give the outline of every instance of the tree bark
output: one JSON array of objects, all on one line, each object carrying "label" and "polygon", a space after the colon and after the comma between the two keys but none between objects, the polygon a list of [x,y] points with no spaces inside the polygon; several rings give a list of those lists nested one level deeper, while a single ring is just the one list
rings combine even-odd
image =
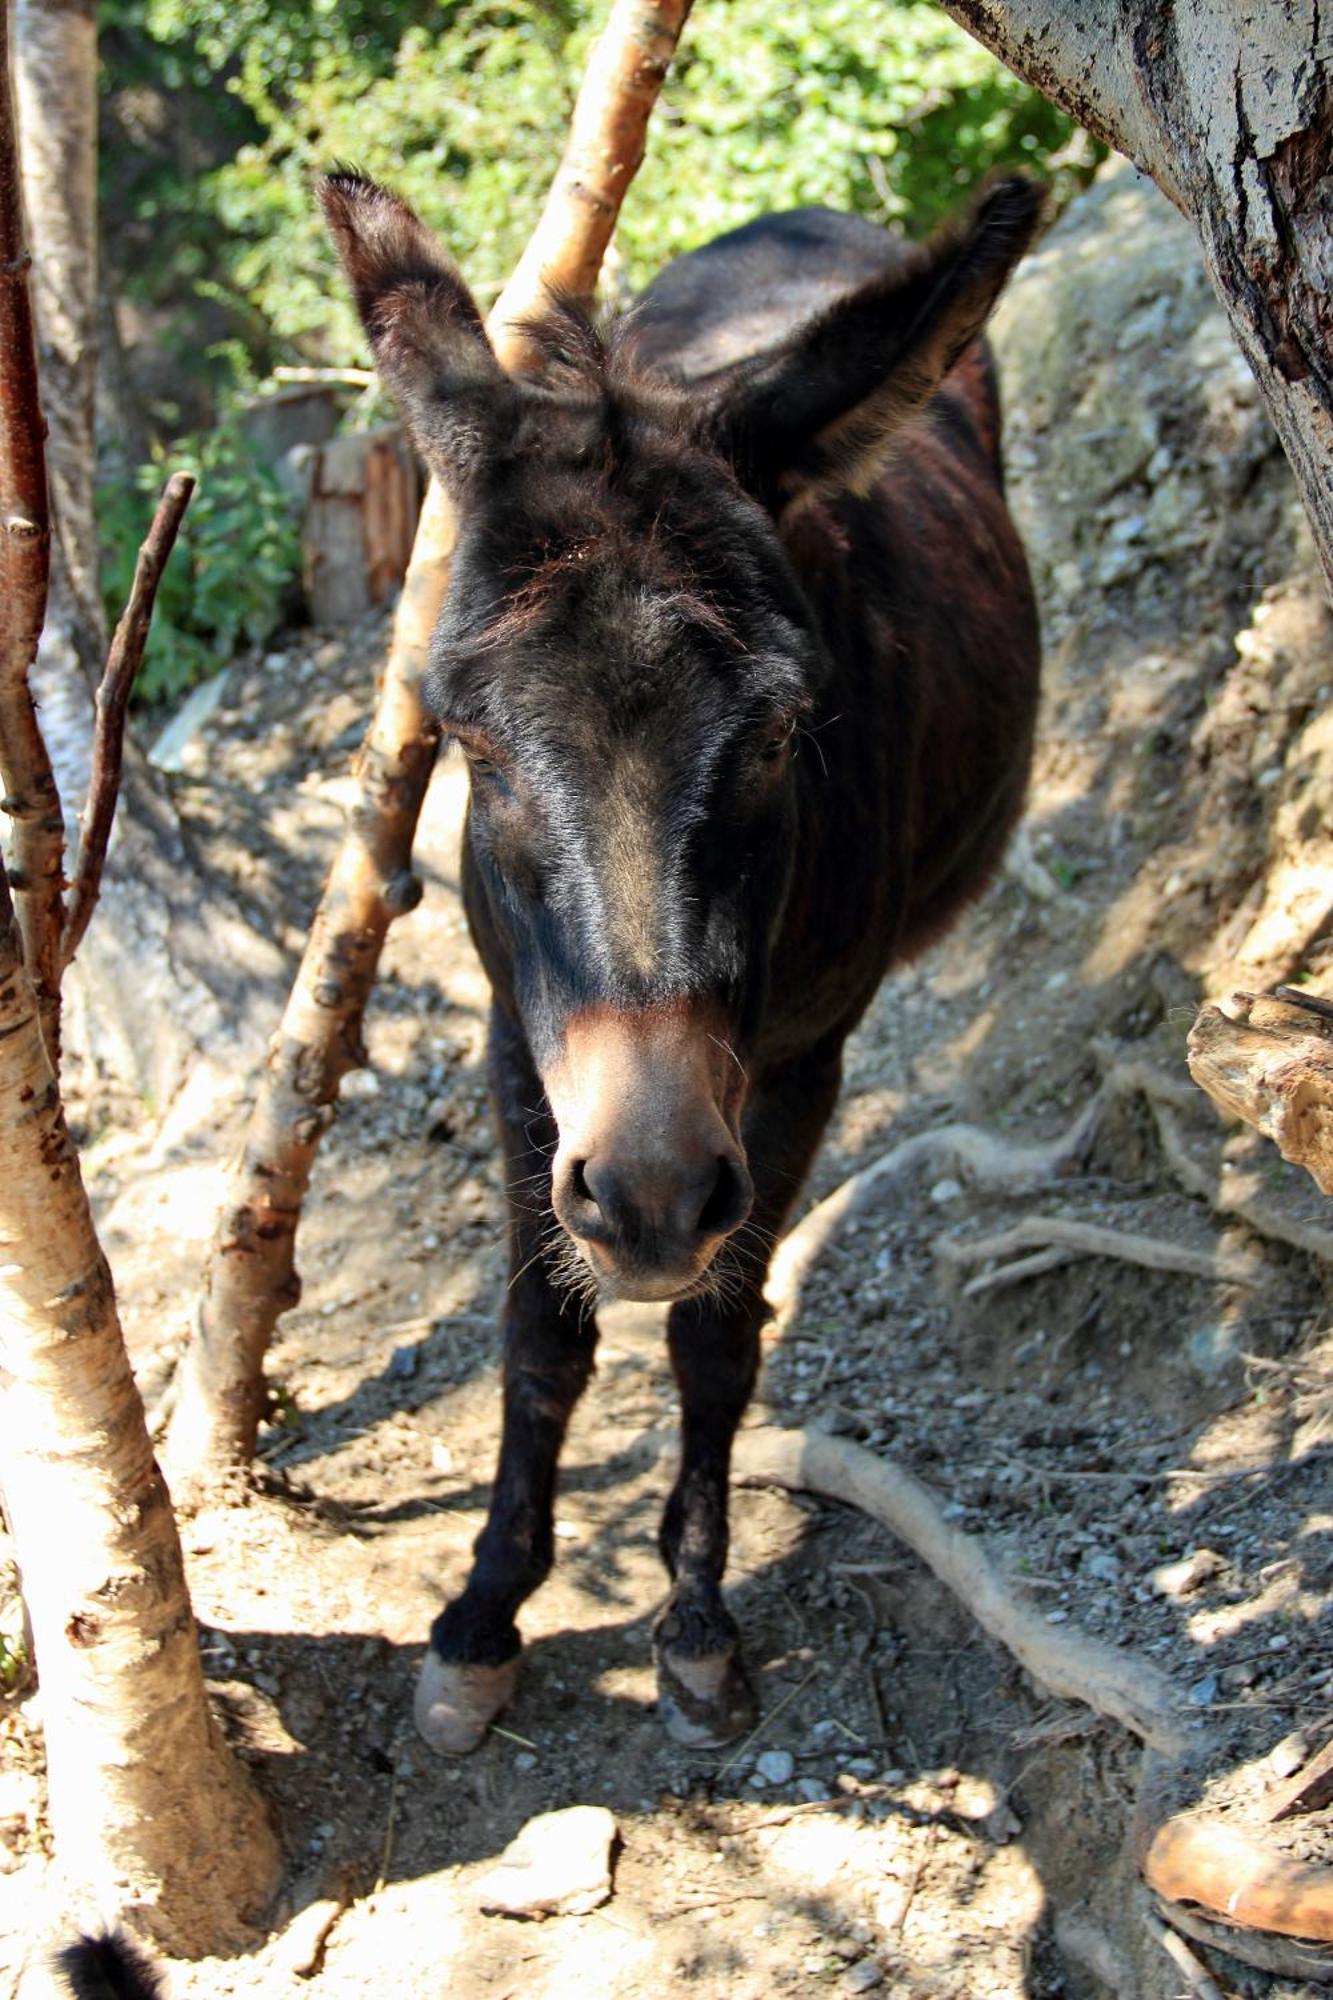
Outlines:
[{"label": "tree bark", "polygon": [[[209,1710],[178,1538],[124,1347],[109,1270],[96,1236],[56,1079],[60,967],[69,941],[60,880],[62,812],[26,682],[46,607],[46,481],[10,90],[7,0],[0,0],[0,791],[13,825],[12,849],[42,894],[27,892],[20,920],[0,856],[0,1446],[5,1499],[43,1691],[52,1824],[62,1873],[79,1901],[124,1915],[172,1949],[194,1954],[238,1944],[276,1887],[280,1850],[256,1794],[223,1745]],[[110,697],[129,689],[160,567],[189,493],[174,483],[156,522],[107,674]],[[89,827],[89,855],[103,842],[115,776],[109,767],[99,790],[100,822]],[[89,875],[77,905],[84,922],[97,890]],[[117,735],[115,717],[107,716],[104,744]]]},{"label": "tree bark", "polygon": [[96,218],[97,48],[94,0],[16,0],[14,73],[25,207],[34,256],[33,291],[38,330],[40,369],[49,428],[47,451],[55,541],[51,602],[43,651],[52,674],[68,672],[70,647],[89,691],[105,653],[106,634],[98,581],[98,541],[94,501],[98,251]]},{"label": "tree bark", "polygon": [[257,1795],[222,1743],[209,1709],[178,1539],[165,1484],[154,1461],[119,1325],[111,1276],[98,1242],[40,1027],[4,872],[0,866],[0,1264],[0,1368],[3,1372],[3,1484],[43,1689],[51,1816],[60,1869],[76,1893],[121,1914],[171,1950],[193,1955],[237,1945],[276,1887],[280,1852]]},{"label": "tree bark", "polygon": [[1211,281],[1252,370],[1295,474],[1329,586],[1333,593],[1333,181],[1328,170],[1333,137],[1333,12],[1319,0],[1119,0],[1098,9],[1080,0],[940,0],[948,12],[1006,63],[1150,175],[1197,228]]},{"label": "tree bark", "polygon": [[[361,1037],[364,1012],[389,922],[419,901],[420,886],[410,871],[412,839],[439,742],[438,726],[422,707],[420,685],[428,645],[448,584],[456,523],[443,491],[434,481],[427,490],[376,708],[359,761],[360,794],[324,892],[299,973],[270,1052],[240,1161],[233,1173],[210,1255],[197,1331],[182,1366],[166,1456],[176,1493],[220,1484],[251,1459],[264,1404],[263,1359],[278,1317],[299,1299],[294,1240],[320,1139],[333,1120],[341,1077],[363,1061]],[[692,0],[616,0],[581,87],[568,145],[531,244],[489,317],[488,330],[504,365],[520,370],[528,355],[520,324],[540,309],[547,286],[589,298],[627,186],[642,157],[647,123]]]}]

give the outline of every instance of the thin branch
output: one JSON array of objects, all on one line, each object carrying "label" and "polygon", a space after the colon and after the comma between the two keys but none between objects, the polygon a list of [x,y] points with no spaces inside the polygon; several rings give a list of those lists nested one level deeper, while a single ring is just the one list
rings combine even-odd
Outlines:
[{"label": "thin branch", "polygon": [[119,794],[128,703],[145,649],[158,588],[196,484],[191,474],[178,471],[168,480],[139,553],[129,598],[113,636],[97,697],[91,780],[81,824],[76,877],[69,898],[60,963],[61,971],[74,959],[97,902]]}]

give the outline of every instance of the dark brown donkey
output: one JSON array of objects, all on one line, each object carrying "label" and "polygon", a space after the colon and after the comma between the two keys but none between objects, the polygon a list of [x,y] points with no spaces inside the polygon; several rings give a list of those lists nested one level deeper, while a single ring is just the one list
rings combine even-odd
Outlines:
[{"label": "dark brown donkey", "polygon": [[338,174],[321,196],[380,369],[461,518],[455,572],[430,652],[429,699],[471,766],[462,881],[470,929],[493,987],[489,1069],[511,1192],[502,1443],[493,1499],[466,1587],[436,1621],[416,1700],[419,1729],[440,1750],[470,1750],[515,1689],[521,1643],[515,1614],[550,1570],[556,1466],[569,1413],[593,1370],[596,1297],[671,1301],[666,1334],[682,1405],[682,1457],[659,1537],[673,1589],[656,1635],[661,1711],[672,1733],[689,1744],[720,1743],[746,1727],[755,1712],[723,1594],[730,1445],[755,1379],[767,1263],[836,1099],[843,1043],[887,970],[935,937],[993,872],[1025,792],[1038,679],[1038,631],[1025,559],[1003,502],[997,400],[980,330],[1039,219],[1041,194],[1022,178],[993,184],[966,223],[913,248],[865,223],[816,209],[757,222],[673,264],[605,339],[559,300],[532,333],[540,371],[519,381],[501,371],[458,270],[407,208],[370,182]]}]

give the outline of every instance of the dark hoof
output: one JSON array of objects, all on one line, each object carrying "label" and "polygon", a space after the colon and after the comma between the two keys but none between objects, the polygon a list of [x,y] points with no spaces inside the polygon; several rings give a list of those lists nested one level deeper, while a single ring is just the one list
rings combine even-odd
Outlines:
[{"label": "dark hoof", "polygon": [[719,1747],[753,1728],[758,1714],[757,1702],[735,1649],[694,1659],[659,1648],[657,1653],[658,1711],[672,1740],[691,1748]]},{"label": "dark hoof", "polygon": [[506,1707],[516,1691],[520,1666],[519,1655],[499,1665],[443,1662],[432,1649],[427,1655],[417,1683],[413,1715],[420,1735],[433,1750],[450,1755],[465,1755],[479,1746],[492,1720]]}]

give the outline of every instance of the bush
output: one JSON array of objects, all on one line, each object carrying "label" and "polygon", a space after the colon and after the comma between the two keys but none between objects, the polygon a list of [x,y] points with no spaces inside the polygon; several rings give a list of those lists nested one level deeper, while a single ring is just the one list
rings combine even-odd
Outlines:
[{"label": "bush", "polygon": [[98,510],[102,542],[102,587],[109,620],[117,618],[128,595],[137,554],[159,491],[172,471],[193,472],[199,484],[159,588],[151,630],[134,698],[141,704],[168,702],[225,665],[243,645],[263,643],[290,613],[301,563],[296,505],[268,468],[256,460],[234,419],[206,435],[182,440],[155,462],[141,468],[132,483],[121,481],[99,489]]}]

